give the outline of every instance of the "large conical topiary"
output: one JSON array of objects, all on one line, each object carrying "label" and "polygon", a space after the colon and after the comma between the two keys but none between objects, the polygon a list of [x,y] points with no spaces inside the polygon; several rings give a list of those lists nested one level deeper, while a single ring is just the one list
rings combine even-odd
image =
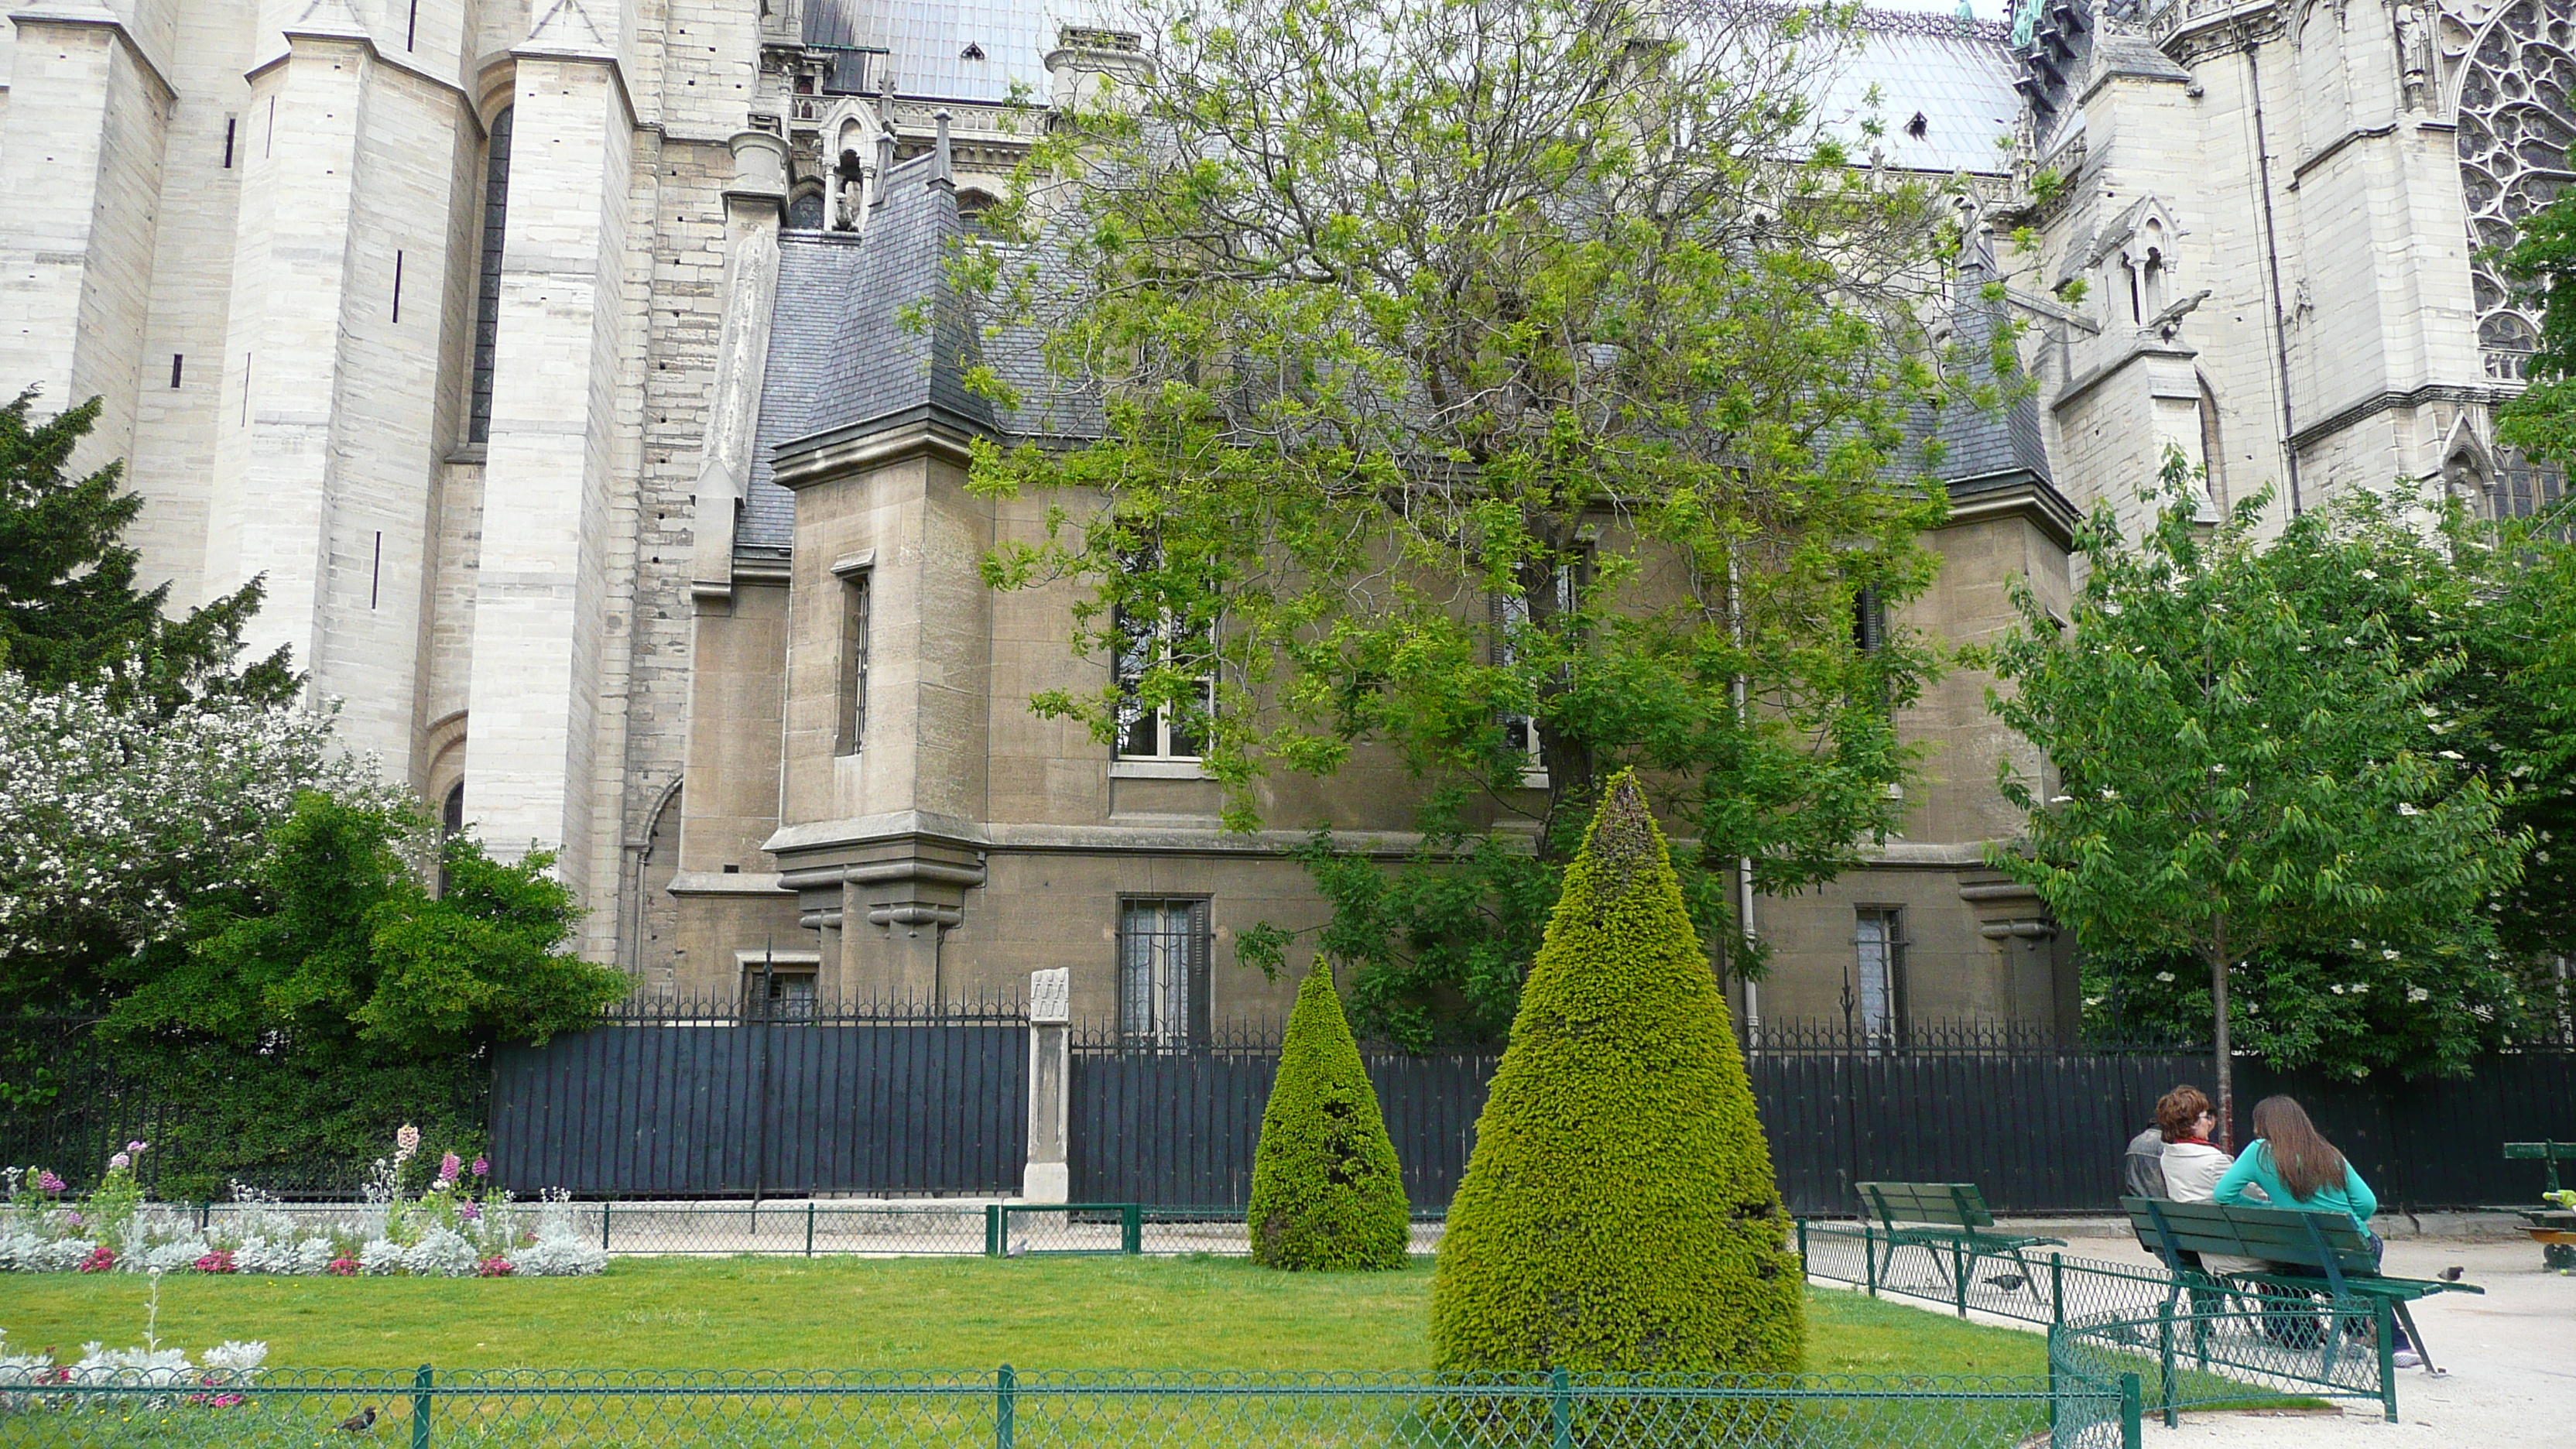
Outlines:
[{"label": "large conical topiary", "polygon": [[1803,1278],[1727,1008],[1690,922],[1663,841],[1632,773],[1613,779],[1555,907],[1522,1000],[1439,1251],[1431,1312],[1435,1364],[1440,1370],[1799,1371],[1804,1359]]},{"label": "large conical topiary", "polygon": [[1328,969],[1319,963],[1303,982],[1287,1029],[1274,1087],[1264,1114],[1247,1217],[1252,1258],[1259,1263],[1282,1269],[1390,1269],[1406,1264],[1410,1214],[1399,1165]]}]

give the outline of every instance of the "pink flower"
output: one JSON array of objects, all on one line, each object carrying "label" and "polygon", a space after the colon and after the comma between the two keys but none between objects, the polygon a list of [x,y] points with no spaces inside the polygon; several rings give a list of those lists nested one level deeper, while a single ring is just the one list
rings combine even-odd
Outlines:
[{"label": "pink flower", "polygon": [[443,1155],[438,1176],[441,1181],[451,1183],[457,1181],[462,1165],[456,1153],[448,1152]]},{"label": "pink flower", "polygon": [[35,1184],[39,1190],[51,1193],[59,1193],[65,1191],[66,1185],[63,1180],[48,1170],[39,1169],[36,1175]]},{"label": "pink flower", "polygon": [[470,1221],[479,1220],[480,1214],[479,1205],[469,1198],[460,1202],[458,1210],[460,1218]]},{"label": "pink flower", "polygon": [[111,1171],[127,1169],[130,1165],[130,1156],[124,1152],[120,1152],[113,1155],[108,1162],[108,1166]]},{"label": "pink flower", "polygon": [[396,1133],[397,1155],[398,1159],[407,1159],[418,1152],[421,1141],[421,1134],[415,1125],[406,1124]]},{"label": "pink flower", "polygon": [[483,1260],[477,1266],[477,1276],[490,1277],[510,1276],[514,1269],[505,1257],[494,1256]]},{"label": "pink flower", "polygon": [[193,1265],[198,1271],[211,1273],[228,1274],[237,1272],[233,1251],[218,1249],[200,1257]]},{"label": "pink flower", "polygon": [[89,1257],[77,1266],[77,1271],[84,1273],[97,1273],[110,1271],[115,1267],[116,1255],[112,1249],[103,1245],[96,1248]]},{"label": "pink flower", "polygon": [[140,1140],[129,1141],[126,1147],[127,1153],[139,1156],[148,1150],[148,1143]]},{"label": "pink flower", "polygon": [[487,1159],[479,1154],[470,1167],[474,1177],[483,1177],[488,1175],[489,1167]]},{"label": "pink flower", "polygon": [[327,1266],[327,1273],[336,1276],[355,1276],[359,1271],[359,1263],[344,1254],[333,1259]]},{"label": "pink flower", "polygon": [[66,1221],[69,1226],[76,1227],[84,1226],[85,1220],[83,1214],[75,1210],[66,1213]]}]

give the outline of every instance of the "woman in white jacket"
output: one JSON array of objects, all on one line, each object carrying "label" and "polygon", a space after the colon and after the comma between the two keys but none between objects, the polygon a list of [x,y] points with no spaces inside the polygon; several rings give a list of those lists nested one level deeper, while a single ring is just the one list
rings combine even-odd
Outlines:
[{"label": "woman in white jacket", "polygon": [[2207,1139],[2217,1120],[2209,1099],[2195,1087],[2181,1086],[2168,1093],[2159,1103],[2155,1115],[2165,1143],[2161,1162],[2169,1199],[2178,1202],[2212,1202],[2216,1185],[2234,1160]]},{"label": "woman in white jacket", "polygon": [[[2216,1186],[2235,1159],[2207,1139],[2218,1121],[2210,1100],[2197,1087],[2181,1086],[2160,1099],[2155,1116],[2165,1142],[2161,1160],[2169,1199],[2178,1202],[2213,1202]],[[2263,1265],[2257,1260],[2217,1254],[2191,1254],[2192,1266],[2210,1276],[2259,1271]]]}]

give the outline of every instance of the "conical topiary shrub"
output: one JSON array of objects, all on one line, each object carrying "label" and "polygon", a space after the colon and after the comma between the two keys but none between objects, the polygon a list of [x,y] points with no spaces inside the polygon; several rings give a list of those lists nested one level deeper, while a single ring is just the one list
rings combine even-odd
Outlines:
[{"label": "conical topiary shrub", "polygon": [[1431,1311],[1435,1363],[1440,1370],[1799,1371],[1804,1359],[1803,1279],[1728,1011],[1691,924],[1664,843],[1632,773],[1613,779],[1555,907],[1477,1130],[1475,1146],[1439,1251]]},{"label": "conical topiary shrub", "polygon": [[1258,1143],[1247,1222],[1253,1261],[1281,1269],[1391,1269],[1406,1264],[1410,1216],[1400,1168],[1328,969],[1319,963],[1304,980],[1290,1019]]}]

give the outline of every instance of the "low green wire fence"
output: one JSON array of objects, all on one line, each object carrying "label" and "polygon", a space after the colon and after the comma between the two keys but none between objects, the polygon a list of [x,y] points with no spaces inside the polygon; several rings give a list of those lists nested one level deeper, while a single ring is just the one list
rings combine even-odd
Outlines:
[{"label": "low green wire fence", "polygon": [[1054,1449],[1058,1446],[1312,1446],[1316,1449],[1652,1449],[1762,1445],[1769,1449],[2007,1449],[2042,1441],[2067,1449],[2136,1449],[2140,1419],[2138,1381],[2096,1380],[2073,1367],[2048,1379],[1779,1376],[1454,1375],[1330,1373],[984,1372],[698,1373],[431,1370],[409,1374],[361,1371],[267,1372],[245,1383],[130,1383],[0,1386],[0,1444],[36,1446],[324,1446],[369,1438],[419,1449],[449,1446],[714,1449],[720,1446],[880,1446],[884,1449]]},{"label": "low green wire fence", "polygon": [[2354,1295],[2341,1298],[2071,1256],[2049,1247],[2004,1254],[1968,1254],[1915,1242],[1895,1245],[1871,1225],[1801,1220],[1798,1241],[1811,1277],[1948,1307],[1963,1316],[1972,1310],[2049,1328],[2052,1372],[2098,1385],[2132,1374],[2141,1381],[2145,1410],[2172,1420],[2184,1409],[2249,1407],[2320,1398],[2377,1400],[2389,1419],[2395,1419],[2394,1333],[2384,1301]]}]

